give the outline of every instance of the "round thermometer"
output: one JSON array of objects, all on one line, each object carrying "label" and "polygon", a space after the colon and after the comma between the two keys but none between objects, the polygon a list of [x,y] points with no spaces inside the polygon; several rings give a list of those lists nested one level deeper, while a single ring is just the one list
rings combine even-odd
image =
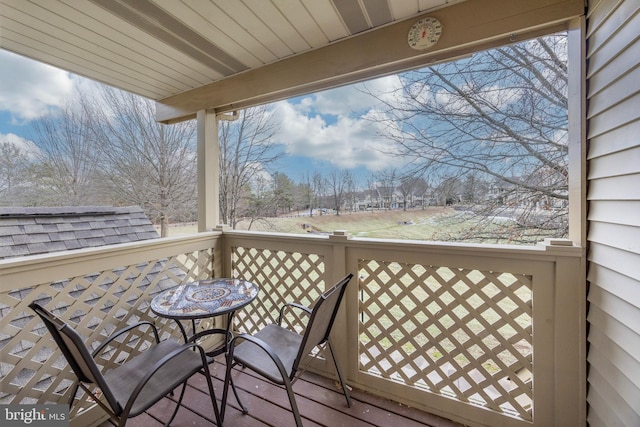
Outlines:
[{"label": "round thermometer", "polygon": [[436,18],[430,17],[426,17],[421,19],[420,19],[413,24],[409,30],[408,35],[408,43],[411,48],[418,50],[426,49],[434,45],[439,39],[442,32],[442,25]]}]

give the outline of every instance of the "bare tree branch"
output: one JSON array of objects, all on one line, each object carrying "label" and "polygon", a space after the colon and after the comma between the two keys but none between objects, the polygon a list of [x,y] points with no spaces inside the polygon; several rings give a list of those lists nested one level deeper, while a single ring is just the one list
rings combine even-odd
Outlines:
[{"label": "bare tree branch", "polygon": [[104,179],[104,185],[120,203],[132,203],[142,206],[150,217],[160,220],[162,237],[168,234],[168,224],[171,218],[183,218],[195,211],[196,171],[195,134],[196,130],[195,122],[185,122],[172,125],[163,125],[155,121],[155,105],[152,101],[104,86],[102,89],[100,101],[85,106],[93,119],[93,129],[94,147],[98,148],[100,169]]},{"label": "bare tree branch", "polygon": [[255,214],[255,209],[250,206],[251,196],[251,188],[263,174],[268,174],[268,170],[283,154],[274,150],[273,139],[279,128],[279,119],[273,116],[273,112],[264,105],[243,110],[239,114],[239,118],[234,121],[221,121],[219,129],[220,157],[220,209],[223,222],[235,228],[241,216]]},{"label": "bare tree branch", "polygon": [[[474,196],[475,212],[490,218],[504,209],[500,202],[509,204],[509,215],[523,226],[518,228],[523,232],[531,225],[561,237],[566,234],[568,185],[566,34],[558,34],[480,53],[465,59],[405,73],[399,76],[401,87],[391,93],[380,94],[366,91],[380,102],[384,119],[377,118],[378,122],[386,120],[382,136],[394,142],[402,154],[411,162],[413,172],[435,172],[444,177],[457,177],[461,183],[473,177],[475,188],[492,188],[502,195],[486,194],[483,201]],[[492,236],[500,232],[498,227],[493,227]],[[475,184],[485,181],[485,185],[479,187]],[[470,197],[460,197],[469,202]]]},{"label": "bare tree branch", "polygon": [[35,135],[34,142],[39,149],[36,154],[36,160],[38,164],[36,182],[40,189],[41,198],[40,203],[47,205],[90,205],[100,201],[95,189],[96,184],[97,154],[92,148],[91,139],[91,129],[92,123],[82,105],[87,100],[83,92],[77,91],[56,114],[46,115],[37,120],[33,124]]}]

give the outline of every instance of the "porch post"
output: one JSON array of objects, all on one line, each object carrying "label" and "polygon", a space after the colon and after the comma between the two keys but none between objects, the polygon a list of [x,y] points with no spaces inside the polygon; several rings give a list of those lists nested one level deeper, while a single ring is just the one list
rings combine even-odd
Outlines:
[{"label": "porch post", "polygon": [[198,192],[198,232],[202,232],[210,230],[219,224],[219,157],[218,126],[216,114],[214,110],[201,110],[197,112],[197,162],[198,176],[197,180]]},{"label": "porch post", "polygon": [[587,182],[586,125],[587,121],[586,68],[587,61],[586,56],[586,21],[584,16],[571,21],[568,33],[568,52],[569,56],[568,63],[568,145],[569,175],[568,179],[569,197],[569,238],[576,244],[584,247],[586,243],[587,227]]},{"label": "porch post", "polygon": [[[198,199],[197,203],[198,221],[198,232],[210,231],[218,225],[220,220],[219,209],[219,175],[220,171],[219,162],[218,120],[214,110],[199,110],[197,114],[197,175]],[[195,333],[201,332],[208,329],[225,328],[225,321],[222,316],[199,321]],[[215,334],[202,343],[205,347],[217,348],[223,341]],[[214,262],[219,257],[214,256]],[[213,268],[219,274],[220,270]]]},{"label": "porch post", "polygon": [[[566,324],[558,333],[558,358],[556,372],[561,373],[557,377],[557,395],[567,397],[559,402],[556,422],[587,425],[587,316],[588,312],[587,297],[587,256],[586,256],[588,212],[587,197],[587,77],[586,16],[572,20],[568,31],[569,73],[568,111],[569,121],[569,239],[582,248],[582,252],[576,272],[577,277],[565,276],[570,267],[557,269],[563,276],[555,283],[563,285],[557,288],[558,296],[565,296],[568,305],[574,305],[576,316],[573,320],[566,318],[558,318],[558,324]],[[558,265],[572,266],[575,260],[559,260]],[[571,352],[578,358],[572,361]],[[572,348],[569,354],[567,359],[567,348]],[[569,308],[563,304],[563,310]],[[561,310],[558,315],[564,314]]]}]

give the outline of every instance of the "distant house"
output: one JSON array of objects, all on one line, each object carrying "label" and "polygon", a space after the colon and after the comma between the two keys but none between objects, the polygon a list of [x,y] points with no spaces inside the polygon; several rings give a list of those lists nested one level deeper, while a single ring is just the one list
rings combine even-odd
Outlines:
[{"label": "distant house", "polygon": [[[508,181],[504,179],[495,180],[490,186],[488,199],[499,205],[514,207],[529,207],[537,210],[564,209],[568,208],[568,188],[556,188],[557,185],[548,178],[553,174],[543,171],[524,177],[513,177]],[[546,195],[541,191],[531,190],[531,186],[547,190],[561,196],[565,196],[565,198],[557,197],[553,197]]]},{"label": "distant house", "polygon": [[160,237],[154,226],[141,208],[137,206],[121,207],[84,207],[0,207],[0,259],[100,246],[152,239]]}]

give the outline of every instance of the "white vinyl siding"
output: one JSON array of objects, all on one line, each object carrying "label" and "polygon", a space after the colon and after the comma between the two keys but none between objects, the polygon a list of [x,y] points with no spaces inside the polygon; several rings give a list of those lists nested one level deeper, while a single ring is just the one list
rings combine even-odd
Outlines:
[{"label": "white vinyl siding", "polygon": [[588,91],[588,236],[589,325],[588,382],[588,421],[590,426],[640,426],[640,63],[640,3],[636,0],[590,0],[587,23]]}]

